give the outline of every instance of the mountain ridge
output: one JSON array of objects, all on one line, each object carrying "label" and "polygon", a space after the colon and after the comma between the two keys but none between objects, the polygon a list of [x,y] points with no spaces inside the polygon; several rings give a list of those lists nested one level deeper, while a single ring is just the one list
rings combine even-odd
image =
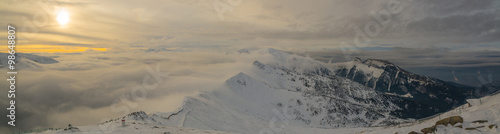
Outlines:
[{"label": "mountain ridge", "polygon": [[[241,71],[224,82],[225,86],[220,89],[203,92],[195,96],[185,97],[182,105],[178,110],[171,112],[159,112],[147,114],[140,111],[121,117],[129,122],[159,126],[164,126],[228,132],[233,133],[261,133],[265,132],[282,133],[301,133],[302,129],[318,131],[324,129],[324,133],[329,133],[328,129],[345,128],[353,128],[385,126],[413,122],[417,119],[427,117],[455,107],[441,107],[437,104],[445,104],[462,105],[456,98],[442,98],[448,95],[440,93],[455,93],[440,80],[414,74],[406,71],[387,61],[373,59],[362,61],[359,57],[351,62],[339,63],[325,63],[306,57],[296,55],[273,49],[263,49],[240,54],[249,54],[254,53],[271,56],[264,59],[257,59],[250,63],[251,69]],[[100,125],[119,124],[119,118],[111,121],[101,123]],[[424,100],[432,98],[434,94],[437,105]],[[405,91],[401,87],[407,86]]]},{"label": "mountain ridge", "polygon": [[458,87],[454,85],[438,79],[412,73],[403,69],[396,65],[388,61],[382,60],[370,59],[360,63],[360,59],[354,59],[352,62],[335,63],[334,71],[336,75],[344,77],[365,85],[378,91],[403,96],[403,95],[414,96],[412,97],[406,97],[405,99],[411,100],[423,103],[432,104],[436,108],[437,112],[443,112],[451,109],[454,107],[465,103],[465,98],[472,96],[471,87]]}]

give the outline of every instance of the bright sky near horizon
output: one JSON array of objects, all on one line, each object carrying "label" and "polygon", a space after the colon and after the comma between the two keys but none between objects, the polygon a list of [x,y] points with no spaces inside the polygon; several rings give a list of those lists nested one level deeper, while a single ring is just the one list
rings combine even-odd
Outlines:
[{"label": "bright sky near horizon", "polygon": [[[326,49],[355,48],[370,50],[380,50],[394,47],[413,48],[426,48],[433,47],[455,51],[499,51],[500,24],[499,13],[499,2],[494,0],[476,1],[425,1],[391,0],[359,1],[323,0],[316,1],[286,0],[267,1],[231,0],[226,3],[219,3],[213,0],[155,0],[151,1],[115,0],[102,1],[98,0],[57,1],[47,0],[4,0],[0,6],[1,21],[2,25],[10,24],[20,28],[18,42],[20,51],[28,53],[49,52],[80,52],[90,49],[101,51],[125,50],[155,48],[190,48],[197,47],[223,49],[268,46],[289,50],[322,50]],[[341,45],[342,41],[350,44],[346,47]],[[356,46],[356,40],[364,44]],[[2,37],[6,33],[1,31]],[[39,46],[48,46],[43,49]],[[5,51],[5,47],[0,50]]]}]

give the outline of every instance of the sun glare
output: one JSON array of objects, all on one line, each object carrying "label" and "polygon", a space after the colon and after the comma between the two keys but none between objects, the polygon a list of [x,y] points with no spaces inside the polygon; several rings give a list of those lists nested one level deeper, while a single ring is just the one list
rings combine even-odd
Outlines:
[{"label": "sun glare", "polygon": [[69,17],[69,13],[65,10],[60,10],[57,15],[57,20],[59,24],[63,26],[64,25],[65,25],[69,22],[70,18]]}]

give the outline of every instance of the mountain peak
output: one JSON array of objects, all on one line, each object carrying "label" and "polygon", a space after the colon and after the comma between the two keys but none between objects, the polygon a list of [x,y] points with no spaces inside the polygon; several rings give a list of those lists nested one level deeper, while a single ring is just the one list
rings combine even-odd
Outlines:
[{"label": "mountain peak", "polygon": [[253,65],[259,68],[260,69],[264,69],[265,67],[266,66],[262,63],[258,61],[254,61]]},{"label": "mountain peak", "polygon": [[251,80],[252,78],[246,74],[242,72],[241,72],[236,75],[227,80],[226,79],[226,84],[231,87],[235,87],[240,88],[245,87],[250,84],[251,84]]},{"label": "mountain peak", "polygon": [[361,58],[357,57],[354,57],[352,61],[357,62],[362,62]]},{"label": "mountain peak", "polygon": [[396,66],[396,65],[386,60],[374,59],[368,59],[362,62],[365,64],[371,66],[380,67],[382,68],[388,66]]},{"label": "mountain peak", "polygon": [[136,111],[138,112],[133,112],[127,115],[126,117],[137,120],[144,120],[148,118],[148,114],[145,113],[147,112],[141,111]]}]

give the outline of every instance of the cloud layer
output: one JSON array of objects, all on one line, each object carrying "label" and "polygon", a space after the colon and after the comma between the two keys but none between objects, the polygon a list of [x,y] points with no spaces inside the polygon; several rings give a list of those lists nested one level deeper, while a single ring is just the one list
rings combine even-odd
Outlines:
[{"label": "cloud layer", "polygon": [[[240,48],[269,47],[306,54],[324,61],[345,61],[347,57],[355,57],[385,59],[407,68],[419,69],[436,67],[459,68],[498,67],[500,46],[500,2],[493,0],[474,1],[470,0],[374,0],[370,1],[356,0],[320,0],[314,1],[292,0],[243,0],[241,4],[220,0],[230,6],[223,13],[214,8],[214,0],[156,0],[148,1],[114,0],[105,1],[93,0],[62,1],[40,0],[6,0],[0,2],[0,25],[12,24],[18,28],[18,48],[25,51],[50,48],[61,50],[54,53],[39,53],[42,55],[55,57],[60,63],[48,65],[36,70],[24,69],[19,76],[19,117],[20,129],[40,127],[62,127],[69,123],[89,124],[98,122],[105,117],[117,117],[122,114],[109,110],[115,100],[125,94],[129,94],[137,85],[141,85],[144,78],[148,73],[146,67],[159,65],[161,70],[171,73],[155,90],[147,91],[148,98],[129,110],[164,111],[174,110],[181,102],[183,96],[195,94],[200,91],[220,88],[223,81],[247,67],[259,55],[247,56],[233,56]],[[66,9],[70,14],[70,22],[63,28],[54,20],[59,9]],[[472,74],[462,75],[458,69],[440,71],[448,73],[454,72],[459,80]],[[360,50],[357,53],[346,55],[341,49]],[[367,40],[356,43],[362,34],[368,36]],[[5,29],[0,29],[0,37],[7,37]],[[76,49],[79,53],[57,53]],[[106,52],[95,51],[97,48],[106,48]],[[131,103],[119,103],[118,106],[129,106]],[[0,81],[2,88],[8,84]],[[351,45],[341,46],[342,41]],[[0,100],[6,100],[5,96],[0,96]],[[148,49],[155,51],[143,52]],[[1,51],[7,47],[0,47]]]},{"label": "cloud layer", "polygon": [[[181,104],[184,96],[197,94],[202,91],[215,90],[223,88],[225,80],[250,67],[253,60],[261,56],[247,54],[243,55],[235,53],[227,55],[226,52],[218,52],[213,50],[195,51],[176,52],[168,51],[153,53],[141,51],[126,53],[94,52],[92,51],[75,54],[60,53],[44,54],[39,55],[55,57],[59,62],[54,64],[39,64],[40,68],[26,68],[19,70],[17,85],[18,90],[17,97],[17,129],[59,127],[63,127],[69,123],[77,125],[97,124],[104,119],[121,117],[126,113],[141,110],[148,112],[164,112],[176,110]],[[168,72],[168,76],[160,82],[155,81],[147,68],[157,71],[156,67],[162,72]],[[134,90],[138,86],[145,87],[143,83],[146,76],[146,85],[160,84],[150,90]],[[0,86],[7,87],[7,82],[0,82]],[[5,95],[0,100],[8,100]],[[2,101],[2,106],[6,106],[6,101]],[[6,122],[6,118],[1,118],[1,122]],[[3,110],[1,114],[8,114]],[[132,98],[139,95],[138,99]]]}]

